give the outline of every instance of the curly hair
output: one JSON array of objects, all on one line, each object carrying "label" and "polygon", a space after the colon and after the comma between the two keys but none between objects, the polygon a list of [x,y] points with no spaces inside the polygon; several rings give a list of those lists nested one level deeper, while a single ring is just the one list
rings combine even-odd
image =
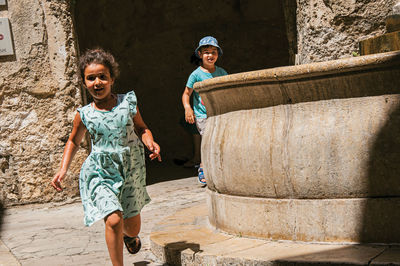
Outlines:
[{"label": "curly hair", "polygon": [[101,64],[107,67],[109,70],[111,78],[117,78],[119,75],[119,66],[112,54],[103,50],[102,48],[96,48],[94,49],[90,49],[86,51],[85,52],[80,58],[79,61],[80,74],[83,82],[84,80],[84,72],[86,67],[91,64]]}]

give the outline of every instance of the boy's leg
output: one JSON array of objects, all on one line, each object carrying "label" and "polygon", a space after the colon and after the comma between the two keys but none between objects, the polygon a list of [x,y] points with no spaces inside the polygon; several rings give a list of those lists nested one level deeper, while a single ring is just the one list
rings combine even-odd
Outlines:
[{"label": "boy's leg", "polygon": [[[208,118],[196,118],[196,125],[201,136],[202,137],[204,133],[206,127],[207,119]],[[204,185],[206,184],[206,180],[204,177],[203,167],[202,162],[200,162],[200,166],[198,170],[198,179],[201,184]]]},{"label": "boy's leg", "polygon": [[196,124],[196,126],[201,136],[205,135],[204,134],[205,128],[206,128],[207,118],[196,118],[195,122]]},{"label": "boy's leg", "polygon": [[105,236],[108,249],[111,260],[114,266],[119,265],[123,265],[123,224],[124,222],[122,217],[122,213],[119,211],[115,211],[109,215],[104,218],[105,224]]}]

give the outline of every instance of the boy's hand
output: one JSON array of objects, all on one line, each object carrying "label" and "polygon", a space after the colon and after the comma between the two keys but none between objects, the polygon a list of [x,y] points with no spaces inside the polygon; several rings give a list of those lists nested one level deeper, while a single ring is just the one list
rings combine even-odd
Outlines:
[{"label": "boy's hand", "polygon": [[52,186],[59,192],[61,192],[63,190],[61,186],[61,183],[64,178],[66,174],[65,172],[59,171],[54,177],[51,183]]},{"label": "boy's hand", "polygon": [[186,108],[185,109],[185,119],[188,123],[193,124],[195,121],[194,113],[192,108],[190,107]]},{"label": "boy's hand", "polygon": [[149,156],[151,160],[153,160],[157,158],[159,162],[161,162],[160,147],[155,141],[151,142],[147,145],[146,145],[148,149],[151,153]]}]

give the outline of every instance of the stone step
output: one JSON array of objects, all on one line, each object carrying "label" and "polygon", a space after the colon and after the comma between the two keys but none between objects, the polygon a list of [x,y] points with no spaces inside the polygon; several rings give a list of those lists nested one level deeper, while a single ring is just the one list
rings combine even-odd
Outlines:
[{"label": "stone step", "polygon": [[177,212],[177,213],[159,222],[153,229],[150,238],[152,252],[164,263],[172,265],[297,265],[400,265],[400,247],[387,245],[365,245],[343,244],[308,243],[269,241],[225,234],[214,229],[208,223],[206,203]]}]

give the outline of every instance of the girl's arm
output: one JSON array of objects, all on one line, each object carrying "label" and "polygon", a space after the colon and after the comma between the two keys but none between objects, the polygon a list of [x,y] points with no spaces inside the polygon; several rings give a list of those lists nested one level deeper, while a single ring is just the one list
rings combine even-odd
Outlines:
[{"label": "girl's arm", "polygon": [[156,157],[161,162],[160,148],[158,144],[154,141],[153,136],[151,132],[148,128],[146,124],[144,122],[139,111],[138,106],[137,108],[137,112],[133,119],[135,129],[142,141],[151,153],[149,157],[153,161]]},{"label": "girl's arm", "polygon": [[182,95],[182,101],[185,111],[185,119],[188,123],[193,124],[195,121],[194,113],[192,108],[190,104],[190,97],[193,91],[193,89],[188,87],[185,87],[185,89]]},{"label": "girl's arm", "polygon": [[58,192],[62,191],[61,183],[65,177],[73,158],[79,148],[79,146],[86,132],[86,128],[81,120],[79,113],[77,113],[74,119],[73,124],[73,128],[68,140],[65,146],[60,169],[56,174],[52,180],[51,184]]}]

